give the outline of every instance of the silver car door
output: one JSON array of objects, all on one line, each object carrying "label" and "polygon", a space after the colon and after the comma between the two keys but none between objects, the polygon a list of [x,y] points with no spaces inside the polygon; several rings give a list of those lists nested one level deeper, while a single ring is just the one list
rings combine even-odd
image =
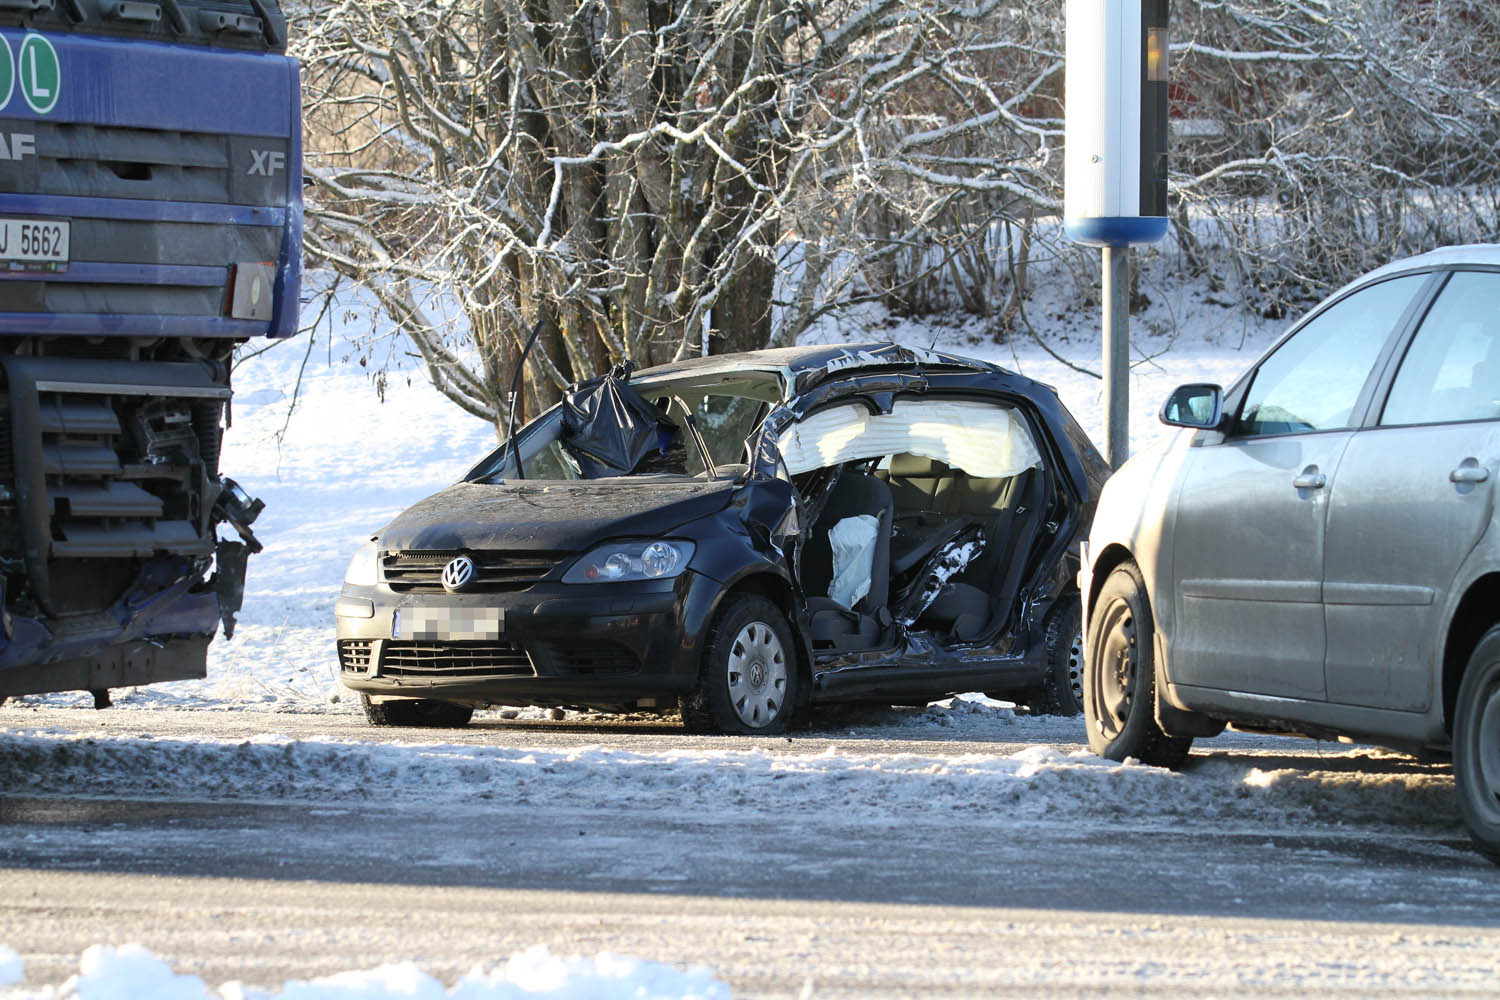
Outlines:
[{"label": "silver car door", "polygon": [[1356,433],[1337,472],[1330,495],[1324,589],[1327,636],[1327,700],[1352,705],[1414,711],[1430,708],[1434,673],[1441,659],[1442,617],[1456,573],[1492,519],[1496,475],[1500,473],[1500,272],[1457,272],[1445,285],[1401,360],[1377,426]]},{"label": "silver car door", "polygon": [[1183,464],[1172,541],[1176,609],[1171,664],[1174,683],[1278,697],[1323,699],[1325,626],[1321,598],[1328,488],[1373,384],[1373,369],[1412,296],[1428,276],[1398,277],[1354,292],[1317,313],[1268,355],[1252,374],[1236,419],[1226,435],[1189,450]]}]

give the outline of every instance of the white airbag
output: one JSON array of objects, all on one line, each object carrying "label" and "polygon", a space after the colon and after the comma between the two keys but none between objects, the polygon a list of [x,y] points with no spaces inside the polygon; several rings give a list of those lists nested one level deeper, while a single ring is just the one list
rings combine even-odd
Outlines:
[{"label": "white airbag", "polygon": [[776,443],[791,475],[850,461],[905,453],[936,459],[975,478],[1005,478],[1041,464],[1040,454],[1024,421],[1008,408],[976,401],[897,401],[890,414],[872,414],[860,403],[823,410],[786,429]]},{"label": "white airbag", "polygon": [[832,555],[832,576],[828,596],[843,607],[850,609],[869,592],[879,524],[878,517],[873,515],[857,515],[840,519],[829,532]]}]

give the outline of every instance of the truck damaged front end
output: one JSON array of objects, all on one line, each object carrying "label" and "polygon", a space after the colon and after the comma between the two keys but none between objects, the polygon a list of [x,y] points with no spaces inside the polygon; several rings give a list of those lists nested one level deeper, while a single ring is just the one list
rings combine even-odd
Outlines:
[{"label": "truck damaged front end", "polygon": [[247,341],[291,337],[297,330],[302,220],[300,77],[297,62],[286,55],[286,21],[276,0],[175,0],[171,3],[30,3],[0,3],[0,695],[89,690],[103,704],[111,687],[205,676],[207,644],[222,621],[227,637],[240,603],[247,556],[259,548],[249,526],[261,507],[219,473],[221,435],[228,424],[232,352]]},{"label": "truck damaged front end", "polygon": [[261,547],[249,527],[263,506],[218,473],[221,434],[229,395],[227,361],[110,359],[0,356],[0,593],[0,696],[68,690],[106,691],[113,687],[204,676],[207,645],[221,621],[230,635],[242,595],[246,558]]}]

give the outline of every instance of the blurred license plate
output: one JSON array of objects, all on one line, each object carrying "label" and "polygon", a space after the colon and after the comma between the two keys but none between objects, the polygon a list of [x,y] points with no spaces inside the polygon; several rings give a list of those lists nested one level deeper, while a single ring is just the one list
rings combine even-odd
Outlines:
[{"label": "blurred license plate", "polygon": [[408,607],[399,610],[393,622],[393,637],[400,639],[461,641],[468,640],[492,640],[500,638],[504,629],[504,609],[427,607]]},{"label": "blurred license plate", "polygon": [[44,220],[0,217],[0,263],[12,269],[29,270],[38,269],[65,270],[70,258],[70,222],[63,220]]}]

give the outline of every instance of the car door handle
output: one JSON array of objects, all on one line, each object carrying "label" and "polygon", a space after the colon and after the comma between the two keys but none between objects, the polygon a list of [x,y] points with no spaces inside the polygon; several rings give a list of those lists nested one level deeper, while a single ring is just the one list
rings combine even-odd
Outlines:
[{"label": "car door handle", "polygon": [[1457,484],[1477,484],[1486,482],[1489,478],[1489,469],[1483,466],[1466,464],[1462,464],[1451,470],[1448,477],[1451,482]]},{"label": "car door handle", "polygon": [[1316,466],[1308,466],[1302,473],[1293,479],[1292,484],[1296,489],[1323,489],[1326,485],[1327,477],[1319,471]]}]

